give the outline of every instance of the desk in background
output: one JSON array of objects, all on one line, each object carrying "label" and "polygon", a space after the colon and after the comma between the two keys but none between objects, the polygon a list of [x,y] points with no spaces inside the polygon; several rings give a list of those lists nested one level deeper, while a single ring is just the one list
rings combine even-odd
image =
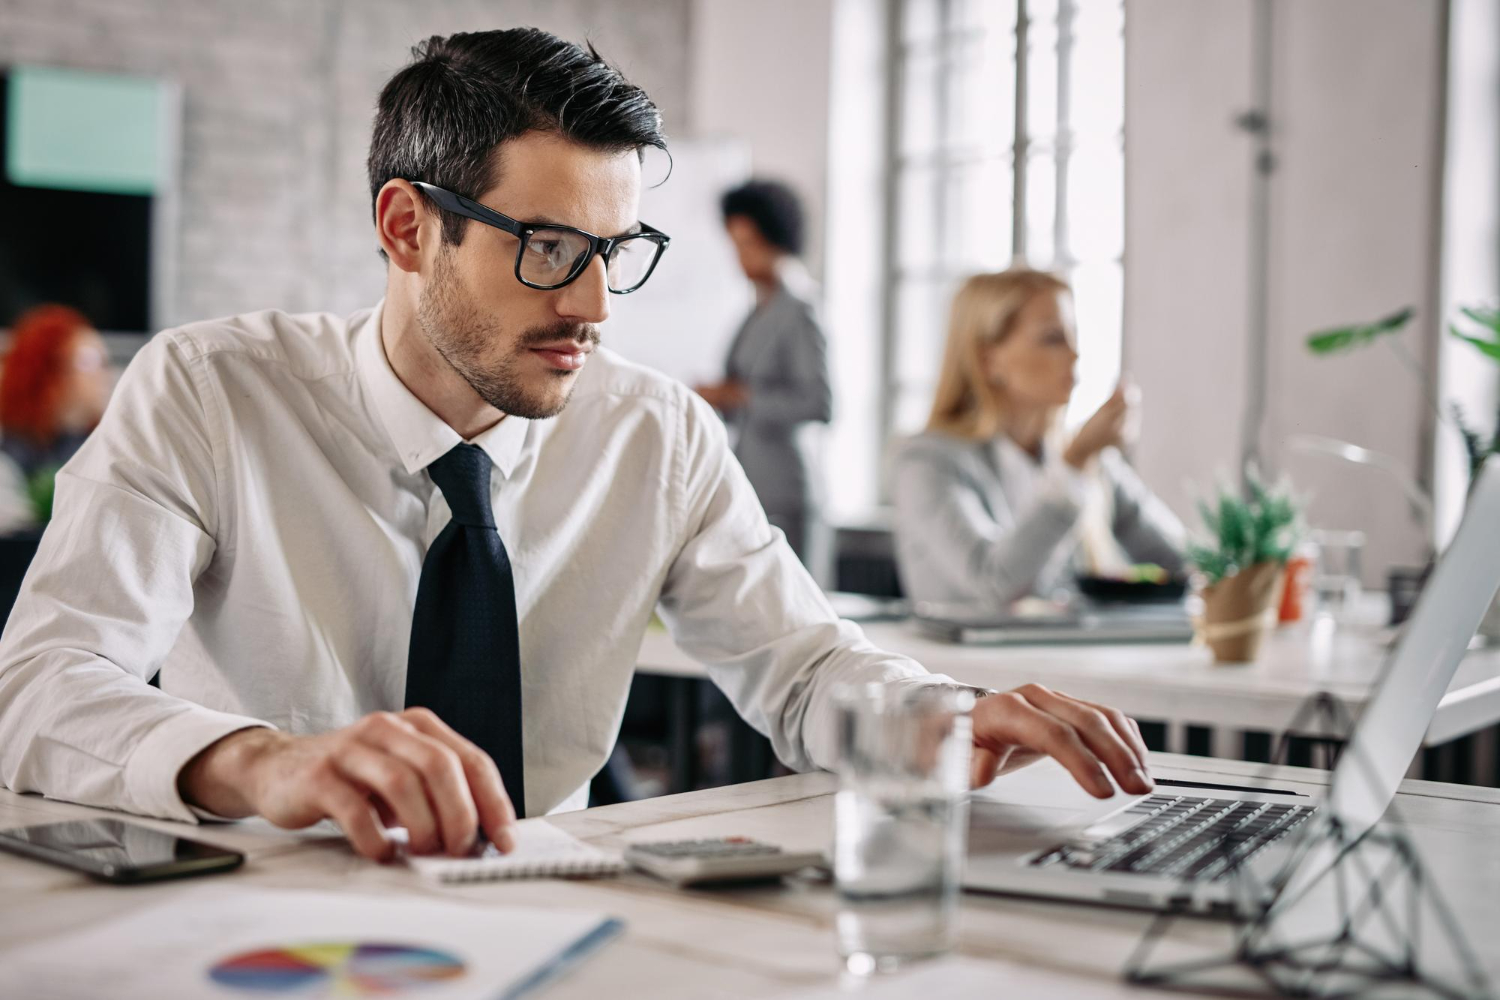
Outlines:
[{"label": "desk in background", "polygon": [[[244,851],[250,856],[242,870],[214,878],[226,884],[380,894],[389,898],[446,897],[514,906],[602,911],[625,921],[625,933],[538,996],[547,1000],[608,997],[629,998],[775,997],[835,984],[838,970],[832,926],[837,902],[827,885],[802,882],[783,888],[677,891],[640,874],[599,881],[551,880],[438,888],[400,866],[382,866],[357,859],[340,840],[298,837],[254,822],[193,828],[189,835]],[[1119,973],[1153,917],[1148,913],[965,893],[958,953],[982,963],[1012,995],[1128,998],[1158,994],[1125,987]],[[618,847],[629,841],[747,835],[797,848],[826,849],[831,839],[833,776],[815,773],[552,816],[558,826],[601,847]],[[1500,790],[1407,781],[1396,801],[1424,861],[1471,937],[1490,976],[1500,981],[1500,949],[1485,946],[1500,926],[1500,870],[1494,862],[1493,830],[1500,828]],[[112,916],[138,911],[195,888],[194,880],[122,889],[90,883],[80,875],[0,854],[0,955]],[[1267,771],[1259,765],[1157,754],[1152,769],[1157,776],[1232,783]],[[0,826],[102,815],[99,811],[0,792]],[[1326,772],[1279,767],[1269,772],[1276,782],[1315,789],[1326,784]],[[1208,922],[1180,922],[1171,934],[1203,936]],[[174,832],[187,832],[178,824],[152,823]]]},{"label": "desk in background", "polygon": [[[1328,691],[1358,716],[1384,663],[1389,630],[1372,625],[1338,625],[1326,618],[1285,627],[1268,637],[1255,664],[1215,665],[1208,650],[1199,646],[1144,644],[988,647],[957,645],[925,637],[912,622],[872,622],[862,625],[872,644],[912,658],[934,673],[946,674],[963,683],[1005,690],[1034,681],[1086,700],[1109,704],[1137,718],[1168,723],[1168,750],[1186,750],[1188,726],[1210,727],[1208,756],[1236,756],[1242,751],[1228,740],[1229,732],[1283,733],[1310,695]],[[1428,728],[1424,746],[1437,747],[1500,724],[1500,647],[1470,650]],[[639,671],[686,680],[707,678],[707,670],[676,647],[664,629],[647,630],[637,660]],[[1495,784],[1493,747],[1485,747],[1470,780]],[[1321,739],[1342,734],[1310,729],[1293,735]],[[674,730],[692,721],[677,719]]]}]

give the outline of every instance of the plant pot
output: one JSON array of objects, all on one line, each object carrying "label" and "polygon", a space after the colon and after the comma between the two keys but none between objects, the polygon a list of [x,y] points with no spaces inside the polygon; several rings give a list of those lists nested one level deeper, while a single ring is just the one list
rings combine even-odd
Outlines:
[{"label": "plant pot", "polygon": [[1254,661],[1264,634],[1274,626],[1286,575],[1284,563],[1268,561],[1253,565],[1232,576],[1226,577],[1202,589],[1203,614],[1198,626],[1200,638],[1208,645],[1218,663],[1241,663]]}]

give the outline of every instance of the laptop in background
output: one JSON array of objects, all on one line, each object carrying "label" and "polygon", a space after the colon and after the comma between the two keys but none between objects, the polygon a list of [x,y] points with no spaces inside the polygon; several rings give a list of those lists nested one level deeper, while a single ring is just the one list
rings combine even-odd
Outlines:
[{"label": "laptop in background", "polygon": [[1069,608],[1038,614],[1018,614],[996,611],[992,606],[919,602],[915,608],[915,619],[920,632],[936,639],[961,644],[990,645],[1122,643],[1187,643],[1193,639],[1193,625],[1182,602],[1129,604],[1119,603],[1097,604],[1084,601]]}]

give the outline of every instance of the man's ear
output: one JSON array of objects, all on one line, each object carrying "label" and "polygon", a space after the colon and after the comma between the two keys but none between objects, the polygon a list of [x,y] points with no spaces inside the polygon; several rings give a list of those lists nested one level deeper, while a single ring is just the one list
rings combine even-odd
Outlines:
[{"label": "man's ear", "polygon": [[440,218],[411,183],[402,179],[393,179],[386,182],[377,195],[375,206],[376,235],[380,246],[391,263],[403,271],[416,272],[420,267],[423,242],[440,240]]}]

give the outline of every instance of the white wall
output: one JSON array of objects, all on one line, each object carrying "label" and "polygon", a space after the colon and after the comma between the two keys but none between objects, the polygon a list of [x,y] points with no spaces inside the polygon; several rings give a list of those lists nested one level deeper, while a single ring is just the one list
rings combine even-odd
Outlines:
[{"label": "white wall", "polygon": [[[1302,344],[1307,333],[1322,327],[1374,317],[1410,303],[1423,311],[1407,342],[1420,359],[1435,337],[1440,111],[1443,38],[1441,0],[1273,0],[1273,146],[1277,160],[1271,183],[1267,416],[1260,443],[1268,464],[1314,494],[1308,517],[1317,526],[1365,530],[1367,581],[1381,583],[1388,564],[1421,562],[1427,544],[1398,488],[1378,473],[1287,450],[1286,437],[1300,432],[1334,436],[1389,453],[1420,479],[1427,476],[1432,425],[1420,382],[1386,347],[1339,358],[1313,359]],[[1251,143],[1231,122],[1251,104],[1252,0],[1133,0],[1127,11],[1127,188],[1126,363],[1147,391],[1148,415],[1137,460],[1144,474],[1183,513],[1189,513],[1187,480],[1208,486],[1215,469],[1237,472],[1246,388],[1248,237]]]},{"label": "white wall", "polygon": [[1126,9],[1126,211],[1124,365],[1143,389],[1144,409],[1135,460],[1144,478],[1185,518],[1190,511],[1193,486],[1207,483],[1217,471],[1236,471],[1245,395],[1242,375],[1247,351],[1248,267],[1247,213],[1250,205],[1252,147],[1249,138],[1230,124],[1234,115],[1251,105],[1251,9],[1248,0],[1131,0]]},{"label": "white wall", "polygon": [[[786,181],[804,198],[809,228],[807,264],[823,285],[822,319],[828,336],[834,395],[834,422],[821,444],[830,515],[839,523],[863,519],[876,501],[880,381],[879,348],[883,103],[885,81],[882,42],[885,5],[879,0],[767,0],[750,4],[728,0],[696,0],[692,9],[692,96],[689,119],[693,134],[703,138],[728,136],[749,145],[752,173]],[[826,257],[827,232],[839,233],[838,259]]]},{"label": "white wall", "polygon": [[1308,519],[1321,526],[1362,528],[1367,534],[1367,581],[1384,586],[1384,565],[1423,563],[1430,544],[1399,490],[1384,474],[1324,457],[1291,454],[1284,443],[1294,433],[1324,434],[1387,452],[1420,480],[1429,482],[1435,415],[1427,401],[1429,372],[1413,372],[1388,345],[1344,357],[1315,359],[1304,346],[1306,332],[1356,319],[1373,318],[1412,304],[1420,313],[1402,341],[1420,363],[1439,330],[1436,259],[1442,168],[1441,115],[1445,38],[1440,0],[1345,0],[1308,4],[1279,0],[1276,7],[1274,115],[1279,163],[1272,185],[1269,404],[1262,449],[1314,494]]},{"label": "white wall", "polygon": [[591,40],[659,103],[669,132],[682,129],[689,90],[688,38],[690,0],[423,0],[256,0],[0,0],[0,63],[27,63],[146,74],[176,81],[183,94],[180,227],[165,237],[178,242],[177,286],[166,291],[161,318],[166,325],[261,308],[346,311],[370,305],[383,289],[384,271],[375,252],[365,165],[374,104],[381,85],[408,60],[410,45],[432,34],[533,24],[575,41]]},{"label": "white wall", "polygon": [[814,275],[821,278],[828,146],[829,72],[833,17],[833,0],[757,0],[753,4],[731,0],[692,0],[690,33],[691,87],[687,121],[695,137],[731,136],[749,143],[753,173],[788,182],[805,200],[810,227],[807,261]]},{"label": "white wall", "polygon": [[[753,294],[719,220],[719,198],[723,190],[741,182],[749,175],[749,153],[743,142],[730,139],[709,140],[674,138],[671,144],[671,176],[661,185],[648,179],[641,198],[640,218],[673,237],[646,286],[629,295],[613,296],[607,330],[610,345],[625,356],[694,386],[723,378],[724,362],[733,336],[752,305]],[[655,156],[648,157],[646,175],[657,173]]]}]

